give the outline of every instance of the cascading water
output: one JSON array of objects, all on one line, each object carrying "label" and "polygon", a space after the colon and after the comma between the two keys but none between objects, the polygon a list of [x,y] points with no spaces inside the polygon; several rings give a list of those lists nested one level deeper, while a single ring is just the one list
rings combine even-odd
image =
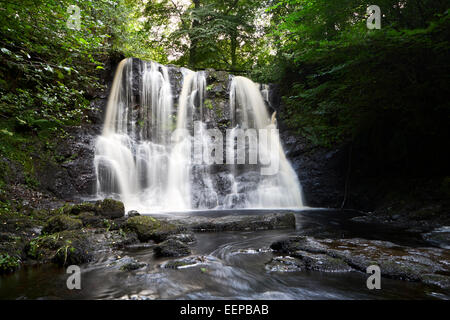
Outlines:
[{"label": "cascading water", "polygon": [[[280,169],[274,174],[264,176],[258,171],[262,165],[245,165],[214,164],[195,161],[199,154],[195,147],[201,147],[200,155],[211,148],[213,142],[208,133],[210,124],[206,121],[208,110],[204,105],[206,94],[206,72],[195,72],[182,68],[183,83],[177,104],[175,100],[168,68],[154,62],[146,62],[136,59],[125,59],[118,65],[108,101],[102,134],[97,138],[94,164],[97,177],[97,198],[112,197],[123,201],[127,210],[135,209],[145,213],[166,211],[177,211],[197,209],[262,208],[299,208],[303,206],[299,181],[294,171],[285,157],[278,135],[268,135],[270,148],[258,145],[258,151],[262,157],[270,160],[277,155]],[[233,77],[230,90],[230,108],[232,127],[227,131],[225,151],[235,158],[237,129],[273,129],[277,126],[270,118],[262,95],[257,85],[245,77]],[[268,100],[268,88],[263,86],[263,93]]]},{"label": "cascading water", "polygon": [[[261,94],[259,86],[246,77],[234,77],[232,81],[230,93],[230,104],[232,119],[232,126],[246,129],[250,128],[267,130],[271,134],[267,134],[268,144],[259,144],[258,152],[261,158],[270,160],[269,163],[278,162],[278,169],[275,174],[265,175],[259,175],[257,183],[254,184],[255,188],[247,192],[246,201],[246,207],[263,208],[299,208],[303,207],[302,193],[300,183],[296,174],[286,157],[282,147],[276,126],[275,112],[272,117],[270,117],[265,104],[263,94],[266,94],[266,100],[268,100],[268,88],[264,86]],[[240,189],[239,183],[237,183],[236,190]]]}]

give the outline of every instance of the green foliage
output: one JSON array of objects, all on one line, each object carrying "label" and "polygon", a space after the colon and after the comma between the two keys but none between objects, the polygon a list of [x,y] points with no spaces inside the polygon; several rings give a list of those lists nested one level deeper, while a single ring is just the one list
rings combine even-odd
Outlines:
[{"label": "green foliage", "polygon": [[16,258],[17,257],[12,257],[8,254],[0,254],[0,274],[5,273],[13,272],[15,270],[20,266],[20,259]]},{"label": "green foliage", "polygon": [[[290,127],[311,140],[314,144],[328,146],[339,142],[351,140],[356,136],[366,135],[372,144],[380,151],[387,138],[391,146],[386,148],[404,159],[414,146],[406,146],[406,141],[414,141],[419,135],[433,137],[440,142],[447,131],[444,119],[448,119],[448,108],[447,97],[449,43],[447,6],[441,1],[432,0],[413,2],[398,7],[395,1],[387,0],[378,2],[383,14],[382,29],[369,31],[366,27],[366,9],[369,3],[358,0],[333,1],[317,0],[289,0],[279,1],[268,10],[273,14],[271,36],[277,48],[277,55],[263,65],[258,65],[252,72],[253,77],[262,82],[280,82],[285,110],[279,114]],[[387,155],[379,152],[381,157]]]},{"label": "green foliage", "polygon": [[[137,31],[133,28],[133,16],[136,12],[135,1],[127,0],[83,0],[75,2],[67,0],[50,1],[46,0],[0,0],[0,156],[1,161],[0,188],[3,192],[10,179],[10,166],[23,171],[26,184],[31,187],[37,187],[35,176],[37,166],[47,161],[57,161],[54,150],[58,140],[67,138],[67,127],[79,125],[87,120],[87,114],[90,109],[90,100],[95,91],[102,88],[98,78],[103,71],[105,62],[119,51],[125,54],[137,53],[137,49],[129,45],[129,41],[134,42]],[[70,14],[68,7],[75,4],[81,8],[81,30],[70,30],[67,25]]]},{"label": "green foliage", "polygon": [[216,0],[195,0],[190,3],[178,3],[168,0],[157,1],[153,0],[146,3],[145,15],[147,19],[146,29],[151,32],[154,43],[163,45],[166,56],[170,56],[177,64],[197,69],[202,68],[212,68],[223,70],[241,71],[251,68],[260,46],[268,45],[264,42],[264,23],[260,18],[264,13],[266,1],[248,0],[236,0],[232,1]]}]

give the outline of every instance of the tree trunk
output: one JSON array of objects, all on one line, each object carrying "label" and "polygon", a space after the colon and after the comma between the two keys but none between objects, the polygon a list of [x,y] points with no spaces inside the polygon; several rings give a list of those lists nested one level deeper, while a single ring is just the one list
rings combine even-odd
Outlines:
[{"label": "tree trunk", "polygon": [[235,31],[233,31],[230,36],[231,44],[230,48],[231,50],[231,70],[233,70],[233,71],[237,69],[236,57],[237,43],[237,32]]},{"label": "tree trunk", "polygon": [[[200,23],[198,20],[194,19],[192,22],[191,29],[191,33],[189,33],[190,39],[189,60],[189,67],[193,69],[195,69],[197,64],[197,50],[198,40],[194,38],[191,37],[196,35],[192,33],[192,29],[193,29],[200,25]],[[194,6],[194,10],[196,10],[200,8],[200,0],[193,0]]]}]

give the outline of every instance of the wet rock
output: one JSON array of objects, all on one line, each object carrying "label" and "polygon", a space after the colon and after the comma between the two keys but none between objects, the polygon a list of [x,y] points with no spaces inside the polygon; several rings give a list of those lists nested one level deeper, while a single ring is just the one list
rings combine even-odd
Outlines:
[{"label": "wet rock", "polygon": [[56,216],[49,219],[49,220],[42,230],[42,233],[47,234],[52,234],[58,232],[60,232],[66,230],[73,230],[82,228],[83,224],[81,220],[73,218],[67,215],[61,214]]},{"label": "wet rock", "polygon": [[156,257],[177,257],[186,256],[190,254],[190,250],[188,246],[182,242],[174,239],[169,239],[163,242],[162,242],[154,248],[154,253]]},{"label": "wet rock", "polygon": [[296,251],[304,251],[314,253],[326,253],[327,247],[321,244],[321,243],[310,237],[293,237],[277,241],[271,244],[270,248],[276,251],[288,254],[295,254]]},{"label": "wet rock", "polygon": [[445,249],[450,249],[450,226],[443,226],[445,227],[438,228],[428,233],[423,234],[423,238],[433,244]]},{"label": "wet rock", "polygon": [[40,187],[43,190],[47,190],[61,199],[68,199],[75,196],[79,195],[78,191],[72,183],[66,183],[72,180],[67,170],[62,166],[55,163],[50,162],[46,162],[41,166],[36,167],[36,176],[39,182]]},{"label": "wet rock", "polygon": [[170,235],[168,239],[172,239],[180,241],[184,243],[192,243],[196,241],[196,239],[193,233],[181,233],[179,234]]},{"label": "wet rock", "polygon": [[120,231],[113,231],[109,233],[110,237],[109,238],[109,242],[114,249],[122,249],[126,247],[131,247],[139,243],[139,240],[136,233],[132,232],[125,233]]},{"label": "wet rock", "polygon": [[170,222],[185,227],[190,230],[196,232],[210,232],[233,231],[245,231],[268,230],[282,229],[295,228],[295,217],[293,213],[287,212],[289,213],[276,213],[252,215],[231,215],[220,217],[193,216],[183,217],[178,216],[176,217],[164,218]]},{"label": "wet rock", "polygon": [[127,215],[128,215],[129,218],[137,216],[140,216],[140,213],[139,212],[135,210],[130,210],[132,211],[129,211]]},{"label": "wet rock", "polygon": [[348,272],[354,270],[350,266],[341,259],[332,257],[325,254],[316,254],[303,251],[296,251],[292,256],[301,260],[304,265],[305,269],[323,272]]},{"label": "wet rock", "polygon": [[450,277],[448,276],[436,274],[423,274],[421,277],[422,282],[432,285],[439,286],[439,287],[449,289],[450,287]]},{"label": "wet rock", "polygon": [[[331,270],[335,267],[345,267],[342,262],[355,269],[364,272],[369,265],[379,265],[382,276],[398,279],[431,283],[448,289],[450,269],[450,253],[446,250],[435,248],[412,248],[398,245],[385,241],[358,239],[315,239],[311,237],[300,236],[283,239],[270,245],[273,250],[287,254],[293,257],[298,257],[313,269],[321,271]],[[329,261],[331,265],[322,270],[317,262],[322,260],[322,266],[327,256],[339,260]]]},{"label": "wet rock", "polygon": [[226,195],[224,202],[224,204],[227,208],[232,209],[236,208],[240,208],[244,207],[246,200],[246,194],[242,193],[236,193],[234,194],[230,194]]},{"label": "wet rock", "polygon": [[113,219],[120,218],[124,217],[125,213],[124,204],[120,201],[115,200],[111,199],[105,199],[102,201],[97,201],[95,205],[95,209],[98,215]]},{"label": "wet rock", "polygon": [[275,257],[269,262],[265,265],[266,270],[270,272],[296,272],[301,271],[305,269],[305,264],[300,261],[292,257],[286,256],[278,256],[280,257]]},{"label": "wet rock", "polygon": [[118,268],[122,271],[132,271],[140,269],[146,266],[147,266],[147,264],[142,262],[140,262],[133,258],[129,257],[123,257],[112,263],[109,265]]},{"label": "wet rock", "polygon": [[216,258],[212,256],[192,256],[188,257],[174,260],[170,260],[165,262],[160,265],[161,268],[176,269],[180,269],[206,265],[217,262],[217,258]]},{"label": "wet rock", "polygon": [[140,241],[145,242],[151,240],[157,242],[161,242],[165,240],[170,236],[179,233],[180,229],[176,226],[168,222],[156,219],[152,217],[148,216],[136,216],[128,219],[124,225],[124,228],[128,231],[135,232],[137,235]]}]

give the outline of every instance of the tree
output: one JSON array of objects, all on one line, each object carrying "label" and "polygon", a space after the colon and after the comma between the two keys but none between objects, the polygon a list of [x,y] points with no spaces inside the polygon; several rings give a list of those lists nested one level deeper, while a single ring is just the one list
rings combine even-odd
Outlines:
[{"label": "tree", "polygon": [[187,65],[193,68],[202,68],[213,67],[217,69],[236,70],[251,67],[251,54],[244,53],[256,50],[255,44],[261,31],[257,24],[258,16],[264,8],[266,2],[253,0],[236,0],[232,1],[220,0],[194,0],[191,4],[183,6],[171,0],[149,1],[146,7],[147,25],[148,30],[160,29],[164,25],[168,26],[164,31],[160,32],[160,41],[166,43],[168,48],[177,51],[179,56],[177,63],[181,65]]}]

